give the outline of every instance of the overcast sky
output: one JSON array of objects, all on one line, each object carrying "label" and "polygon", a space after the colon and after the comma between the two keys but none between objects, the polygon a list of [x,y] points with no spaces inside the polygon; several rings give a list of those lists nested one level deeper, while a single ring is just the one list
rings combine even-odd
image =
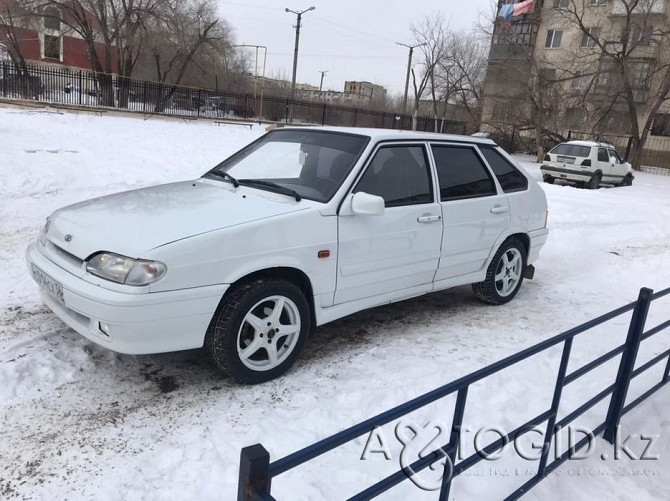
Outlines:
[{"label": "overcast sky", "polygon": [[315,5],[316,10],[304,13],[301,34],[297,82],[319,85],[321,76],[319,70],[329,70],[324,79],[324,90],[343,90],[345,80],[365,80],[383,85],[392,93],[402,93],[404,89],[408,52],[406,48],[395,45],[395,41],[406,43],[411,42],[410,23],[419,24],[424,17],[441,12],[455,30],[471,31],[480,11],[490,11],[491,0],[240,0],[234,1],[218,0],[221,15],[234,28],[237,43],[268,46],[268,76],[282,76],[290,81],[292,70],[296,15],[285,12],[285,8],[300,11]]}]

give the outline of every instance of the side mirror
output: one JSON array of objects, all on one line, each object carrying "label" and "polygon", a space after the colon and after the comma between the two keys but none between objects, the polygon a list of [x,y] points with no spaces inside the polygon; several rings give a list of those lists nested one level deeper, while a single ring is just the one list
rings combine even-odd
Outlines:
[{"label": "side mirror", "polygon": [[357,215],[380,216],[384,214],[385,208],[384,198],[363,192],[359,192],[349,196],[342,209],[341,215]]}]

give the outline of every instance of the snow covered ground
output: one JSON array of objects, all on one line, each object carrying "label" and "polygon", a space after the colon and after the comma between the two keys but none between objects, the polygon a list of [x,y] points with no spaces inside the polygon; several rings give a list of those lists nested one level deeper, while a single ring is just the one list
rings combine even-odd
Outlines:
[{"label": "snow covered ground", "polygon": [[[670,178],[640,172],[632,188],[604,188],[595,192],[545,184],[550,206],[550,239],[537,266],[536,280],[526,282],[516,300],[503,307],[482,306],[465,287],[358,314],[317,329],[293,371],[278,380],[256,387],[239,386],[220,376],[199,351],[151,356],[125,356],[103,350],[72,331],[40,304],[36,287],[25,269],[23,252],[49,214],[63,205],[122,190],[195,177],[264,131],[177,120],[130,118],[105,114],[71,113],[0,106],[0,499],[235,499],[240,448],[261,441],[275,459],[416,396],[635,299],[641,286],[660,290],[670,286]],[[590,460],[570,461],[527,495],[527,499],[667,499],[670,488],[670,390],[666,387],[623,419],[625,434],[659,435],[652,452],[661,457],[654,461],[612,460],[613,448],[600,439]],[[557,348],[471,388],[464,424],[472,430],[497,425],[509,430],[548,408],[560,353]],[[273,493],[279,500],[346,498],[397,469],[400,449],[391,425],[382,429],[393,453],[393,462],[376,453],[361,462],[366,437],[274,480]],[[501,498],[528,480],[537,464],[506,455],[503,460],[481,464],[454,482],[452,499]],[[581,336],[575,343],[570,371],[624,340],[629,314]],[[614,381],[615,361],[566,388],[562,416]],[[450,420],[454,399],[447,399],[408,416],[419,424]],[[407,481],[382,499],[436,499],[436,493],[424,493]],[[641,363],[668,348],[670,331],[642,345]],[[663,364],[632,385],[633,398],[660,379]],[[670,319],[670,299],[654,305],[648,326]],[[577,424],[588,427],[603,420],[606,403],[586,414]],[[524,161],[526,168],[539,180],[539,166]],[[630,441],[639,455],[644,442]]]}]

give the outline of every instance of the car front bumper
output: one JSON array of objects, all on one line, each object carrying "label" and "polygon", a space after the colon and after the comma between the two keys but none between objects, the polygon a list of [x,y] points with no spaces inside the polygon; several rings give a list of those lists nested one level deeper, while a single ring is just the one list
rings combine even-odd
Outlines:
[{"label": "car front bumper", "polygon": [[67,325],[88,339],[102,346],[117,352],[129,354],[145,354],[177,351],[202,347],[206,331],[222,297],[229,285],[217,285],[159,293],[125,293],[108,290],[85,281],[60,267],[41,253],[34,243],[26,250],[26,259],[29,271],[35,266],[53,280],[62,285],[63,302],[40,286],[40,294],[45,304]]}]

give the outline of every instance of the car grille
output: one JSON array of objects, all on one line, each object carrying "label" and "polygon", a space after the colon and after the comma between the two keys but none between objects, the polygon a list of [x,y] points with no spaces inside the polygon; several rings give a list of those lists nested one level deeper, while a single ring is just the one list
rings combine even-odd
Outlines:
[{"label": "car grille", "polygon": [[50,241],[48,241],[38,249],[51,261],[58,266],[74,274],[80,275],[83,268],[84,261],[76,256],[72,254]]}]

